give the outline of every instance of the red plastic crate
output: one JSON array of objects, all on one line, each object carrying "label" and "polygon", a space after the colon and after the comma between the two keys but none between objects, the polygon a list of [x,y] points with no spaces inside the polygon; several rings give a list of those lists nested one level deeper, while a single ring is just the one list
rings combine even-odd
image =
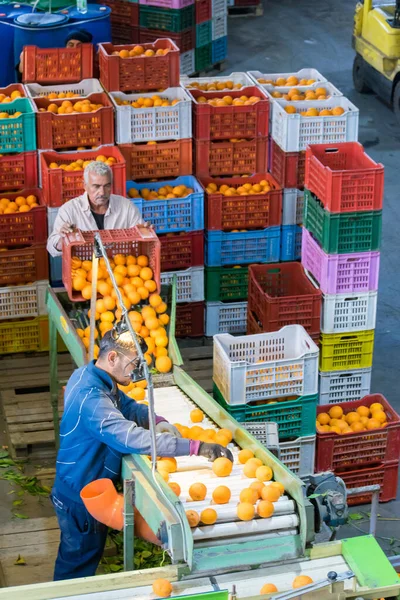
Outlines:
[{"label": "red plastic crate", "polygon": [[92,260],[93,255],[94,235],[100,232],[101,239],[107,250],[108,257],[111,257],[119,253],[128,254],[132,254],[136,256],[143,254],[148,256],[149,260],[149,265],[153,272],[153,277],[160,290],[160,242],[153,230],[141,227],[135,227],[128,229],[103,230],[99,232],[77,230],[73,233],[69,234],[63,238],[62,273],[62,280],[69,297],[73,301],[80,301],[84,300],[80,293],[72,289],[71,272],[71,263],[73,257],[77,257],[83,260]]},{"label": "red plastic crate", "polygon": [[[396,499],[397,492],[399,464],[397,460],[392,462],[382,463],[373,467],[358,469],[339,470],[334,472],[336,476],[342,478],[347,488],[350,489],[363,486],[376,485],[381,485],[379,500],[381,502],[386,502]],[[372,493],[361,493],[354,496],[348,496],[347,501],[349,506],[371,503]]]},{"label": "red plastic crate", "polygon": [[126,162],[126,174],[128,180],[169,179],[184,175],[192,175],[192,139],[181,139],[176,141],[166,142],[159,142],[152,144],[123,144],[118,146]]},{"label": "red plastic crate", "polygon": [[[45,206],[38,206],[27,212],[20,213],[0,214],[0,247],[29,246],[33,244],[45,244],[47,240],[47,210]],[[0,194],[0,198],[6,198],[12,201],[19,196],[25,196],[34,195],[38,198],[38,203],[41,204],[41,189],[34,188],[32,189],[24,189],[17,192],[4,192]]]},{"label": "red plastic crate", "polygon": [[0,157],[0,192],[11,190],[16,190],[24,188],[35,188],[38,184],[38,176],[37,155],[36,151],[14,154],[8,154]]},{"label": "red plastic crate", "polygon": [[195,12],[196,24],[200,24],[209,20],[212,18],[212,0],[195,0]]},{"label": "red plastic crate", "polygon": [[67,83],[77,83],[83,80],[93,77],[93,44],[82,44],[75,48],[52,48],[42,49],[35,46],[24,46],[23,53],[23,79],[24,83],[58,84]]},{"label": "red plastic crate", "polygon": [[172,40],[166,38],[157,40],[152,44],[147,44],[143,46],[145,50],[170,49],[169,53],[164,56],[145,57],[141,56],[123,59],[116,55],[112,55],[113,51],[131,50],[132,46],[127,45],[115,46],[110,43],[99,44],[99,58],[100,78],[101,82],[107,91],[146,91],[164,89],[171,87],[178,87],[180,83],[180,67],[179,50]]},{"label": "red plastic crate", "polygon": [[30,282],[49,279],[47,250],[45,245],[38,244],[23,248],[13,249],[0,252],[0,286],[7,286],[15,284],[24,284]]},{"label": "red plastic crate", "polygon": [[126,190],[126,165],[124,157],[116,146],[101,146],[97,150],[59,153],[50,151],[40,153],[40,166],[42,178],[43,198],[43,203],[49,207],[59,207],[67,201],[80,195],[84,192],[83,171],[66,171],[62,169],[50,169],[49,166],[53,161],[59,164],[70,164],[78,159],[87,160],[95,160],[97,156],[101,154],[107,157],[112,156],[118,161],[111,167],[113,175],[112,193],[119,195],[125,196]]},{"label": "red plastic crate", "polygon": [[184,232],[173,234],[168,234],[159,236],[161,247],[161,272],[185,269],[192,267],[204,265],[204,231],[194,231],[192,232]]},{"label": "red plastic crate", "polygon": [[[179,49],[181,54],[195,48],[195,28],[190,28],[178,33],[167,32],[168,38],[172,40]],[[140,44],[152,43],[158,39],[162,38],[167,33],[161,30],[152,30],[139,27],[139,40]]]},{"label": "red plastic crate", "polygon": [[22,84],[14,83],[16,84],[11,84],[4,88],[0,88],[0,94],[4,94],[6,96],[10,97],[13,91],[18,91],[21,93],[21,97],[27,97],[27,95],[24,87]]},{"label": "red plastic crate", "polygon": [[33,100],[38,109],[45,108],[46,112],[37,112],[37,141],[39,149],[59,149],[76,148],[82,146],[96,146],[114,144],[114,110],[111,101],[106,93],[94,93],[86,98],[95,104],[103,104],[103,108],[88,113],[56,114],[47,111],[47,107],[53,103],[60,106],[66,100],[50,100],[46,98],[37,98]]},{"label": "red plastic crate", "polygon": [[249,7],[258,6],[261,2],[261,0],[235,0],[234,2],[234,6],[228,6],[228,10],[229,8],[242,7]]},{"label": "red plastic crate", "polygon": [[107,6],[111,8],[111,17],[110,15],[111,24],[125,24],[131,27],[139,26],[139,4],[124,0],[99,0],[99,4]]},{"label": "red plastic crate", "polygon": [[382,164],[377,163],[368,156],[359,142],[350,142],[349,143],[312,145],[308,146],[306,154],[305,186],[318,197],[326,210],[335,213],[377,210],[382,209],[384,181],[384,168]]},{"label": "red plastic crate", "polygon": [[321,291],[315,287],[307,277],[301,264],[297,262],[286,262],[278,265],[270,264],[249,266],[248,308],[257,318],[263,332],[276,331],[287,325],[298,324],[303,326],[309,335],[318,335],[320,331],[320,326],[322,295]]},{"label": "red plastic crate", "polygon": [[271,172],[279,184],[284,188],[304,188],[305,172],[305,151],[295,152],[284,152],[276,142],[271,137]]},{"label": "red plastic crate", "polygon": [[[357,432],[350,434],[322,433],[317,430],[316,471],[334,470],[352,466],[369,465],[384,461],[400,460],[400,417],[391,406],[384,396],[380,394],[370,394],[359,400],[334,404],[343,408],[345,414],[355,410],[360,406],[369,406],[373,403],[378,402],[382,404],[388,419],[387,426],[369,431]],[[327,411],[327,405],[319,405],[317,409],[317,415]]]},{"label": "red plastic crate", "polygon": [[[113,45],[124,45],[139,44],[139,26],[133,27],[126,23],[118,22],[111,22],[111,37]],[[98,60],[98,53],[96,56]]]},{"label": "red plastic crate", "polygon": [[267,171],[268,149],[268,138],[259,138],[251,140],[247,140],[243,142],[217,141],[194,141],[195,157],[195,175],[202,178],[207,177],[215,177],[227,175],[240,175],[258,173],[264,173]]},{"label": "red plastic crate", "polygon": [[[271,226],[281,225],[282,217],[282,190],[272,176],[268,173],[261,173],[245,179],[239,177],[227,178],[205,178],[200,181],[205,189],[205,226],[209,230],[217,230],[230,231],[234,229],[264,229]],[[272,190],[264,194],[241,195],[226,196],[220,192],[211,193],[207,192],[206,188],[209,183],[215,183],[218,187],[225,184],[234,187],[240,186],[245,183],[256,184],[265,179],[271,184]]]},{"label": "red plastic crate", "polygon": [[205,303],[201,302],[185,303],[176,305],[176,327],[175,336],[179,338],[184,337],[200,337],[204,336]]},{"label": "red plastic crate", "polygon": [[[197,141],[236,138],[255,138],[268,136],[269,130],[269,100],[262,90],[254,86],[227,92],[216,91],[209,92],[193,89],[188,90],[194,100],[193,105],[193,136]],[[221,98],[227,95],[235,98],[239,98],[244,95],[248,97],[253,96],[260,98],[259,102],[253,105],[243,106],[231,106],[215,107],[205,103],[198,103],[197,98],[204,97],[208,99]]]}]

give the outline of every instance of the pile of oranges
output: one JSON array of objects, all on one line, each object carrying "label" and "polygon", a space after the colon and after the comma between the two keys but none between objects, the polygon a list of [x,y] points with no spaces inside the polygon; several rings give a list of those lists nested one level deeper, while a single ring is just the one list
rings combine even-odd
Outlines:
[{"label": "pile of oranges", "polygon": [[166,185],[161,187],[157,190],[153,190],[146,188],[139,190],[135,188],[130,188],[127,195],[131,198],[141,198],[148,201],[153,200],[163,200],[170,199],[183,198],[195,192],[192,188],[189,188],[182,184],[183,185],[174,186]]},{"label": "pile of oranges", "polygon": [[204,96],[200,96],[195,99],[197,103],[202,104],[206,103],[211,106],[216,107],[236,106],[253,105],[259,102],[262,98],[255,96],[249,96],[243,95],[238,98],[234,98],[229,95],[226,95],[215,98],[208,99]]},{"label": "pile of oranges", "polygon": [[143,46],[137,45],[130,50],[125,49],[118,51],[113,51],[111,55],[118,56],[124,59],[128,58],[145,57],[149,57],[162,56],[166,55],[171,51],[168,48],[164,49],[150,49],[144,50]]},{"label": "pile of oranges", "polygon": [[313,107],[311,107],[305,111],[298,111],[293,105],[289,105],[285,107],[285,111],[289,114],[294,114],[298,113],[304,117],[313,117],[336,116],[340,116],[345,113],[345,109],[339,106],[331,108],[320,109]]},{"label": "pile of oranges", "polygon": [[345,414],[341,406],[335,405],[330,408],[328,412],[321,412],[317,417],[316,424],[318,433],[334,432],[341,435],[373,430],[387,426],[387,416],[381,403],[377,402],[370,405],[370,407],[362,405],[355,410],[350,411]]},{"label": "pile of oranges", "polygon": [[195,82],[191,82],[185,86],[188,89],[192,89],[194,88],[203,91],[213,91],[234,90],[238,90],[245,86],[240,83],[235,83],[230,80],[225,81],[211,80],[210,82],[206,83]]},{"label": "pile of oranges", "polygon": [[[60,168],[66,171],[81,171],[85,169],[93,160],[90,160],[76,159],[78,160],[73,161],[68,164],[66,163],[62,163],[52,162],[48,165],[50,169],[56,169]],[[98,155],[94,160],[98,162],[102,162],[106,164],[111,167],[118,161],[112,156],[108,157],[102,155]]]},{"label": "pile of oranges", "polygon": [[33,208],[39,206],[37,197],[34,195],[30,195],[26,197],[22,196],[16,197],[15,200],[10,200],[6,198],[0,198],[0,214],[8,214],[29,212]]},{"label": "pile of oranges", "polygon": [[275,98],[282,98],[286,100],[295,101],[327,100],[330,96],[326,88],[322,87],[319,87],[314,90],[308,90],[304,92],[296,88],[292,88],[286,93],[282,93],[278,91],[274,91],[270,94]]},{"label": "pile of oranges", "polygon": [[81,97],[81,94],[77,93],[70,92],[66,91],[68,92],[51,92],[47,94],[42,93],[41,92],[40,97],[44,97],[50,100],[55,99],[66,99],[77,98]]},{"label": "pile of oranges", "polygon": [[225,196],[250,195],[265,194],[271,191],[271,184],[266,180],[262,180],[258,183],[252,184],[248,183],[238,186],[231,186],[224,184],[218,187],[215,183],[209,183],[206,188],[206,191],[211,194],[216,193],[220,193]]},{"label": "pile of oranges", "polygon": [[93,103],[88,99],[83,99],[85,100],[80,100],[74,103],[70,100],[64,100],[61,104],[51,103],[45,108],[39,108],[39,112],[49,112],[60,115],[67,114],[85,113],[89,113],[94,112],[104,107],[104,105],[100,103]]},{"label": "pile of oranges", "polygon": [[311,85],[317,82],[315,79],[306,79],[304,78],[299,80],[295,75],[292,75],[287,78],[279,77],[275,80],[260,78],[257,81],[262,84],[268,84],[272,85],[276,87],[284,87],[291,86],[289,87]]},{"label": "pile of oranges", "polygon": [[177,98],[171,100],[156,94],[150,97],[140,97],[133,101],[123,100],[116,97],[115,96],[114,100],[117,104],[123,106],[129,105],[134,108],[142,108],[165,107],[171,107],[184,100]]},{"label": "pile of oranges", "polygon": [[16,90],[15,90],[8,96],[2,93],[0,95],[0,103],[9,103],[18,98],[24,97],[23,96],[23,95],[20,91]]},{"label": "pile of oranges", "polygon": [[17,118],[22,115],[22,112],[17,111],[14,113],[0,112],[0,119],[8,119]]}]

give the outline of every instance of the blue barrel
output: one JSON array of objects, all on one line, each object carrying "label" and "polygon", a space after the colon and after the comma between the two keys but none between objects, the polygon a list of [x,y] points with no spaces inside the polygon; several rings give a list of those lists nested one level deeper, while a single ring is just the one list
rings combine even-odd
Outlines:
[{"label": "blue barrel", "polygon": [[86,13],[79,12],[76,7],[59,11],[63,14],[68,15],[71,29],[79,29],[87,31],[93,36],[92,43],[97,44],[101,42],[107,42],[111,41],[111,24],[110,20],[111,10],[108,6],[104,6],[96,4],[88,4]]},{"label": "blue barrel", "polygon": [[4,87],[16,81],[16,75],[15,66],[19,61],[15,60],[14,47],[14,42],[15,28],[13,24],[14,19],[20,15],[32,12],[32,6],[20,5],[16,3],[0,5],[0,28],[1,50],[0,79],[0,87]]}]

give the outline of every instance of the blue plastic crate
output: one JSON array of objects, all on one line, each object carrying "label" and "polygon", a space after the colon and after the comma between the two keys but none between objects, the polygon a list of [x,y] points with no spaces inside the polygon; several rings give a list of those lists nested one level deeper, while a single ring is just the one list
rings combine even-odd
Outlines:
[{"label": "blue plastic crate", "polygon": [[147,201],[140,198],[131,199],[140,210],[143,218],[143,219],[153,224],[156,232],[159,234],[166,233],[174,233],[182,231],[196,231],[204,229],[204,191],[200,184],[194,176],[182,176],[175,179],[166,181],[138,183],[133,181],[128,181],[126,186],[127,192],[133,187],[139,190],[146,188],[153,190],[157,190],[166,185],[170,185],[174,187],[182,184],[195,190],[193,193],[186,197],[173,199]]},{"label": "blue plastic crate", "polygon": [[280,256],[281,226],[273,226],[263,230],[249,231],[236,233],[217,231],[207,231],[205,237],[206,241],[205,248],[205,259],[206,265],[212,267],[258,263],[270,263],[279,262]]},{"label": "blue plastic crate", "polygon": [[212,42],[212,21],[210,20],[196,25],[196,48],[201,47],[208,44]]},{"label": "blue plastic crate", "polygon": [[297,225],[285,225],[280,229],[282,229],[281,238],[281,261],[290,261],[299,260],[301,257],[301,248],[302,230],[301,226]]},{"label": "blue plastic crate", "polygon": [[222,61],[226,59],[227,53],[227,43],[228,37],[227,36],[214,40],[212,43],[212,65]]},{"label": "blue plastic crate", "polygon": [[[27,98],[19,98],[10,103],[2,104],[1,112],[9,113],[10,118],[0,119],[0,154],[27,152],[36,150],[37,146],[36,137],[36,115],[31,100]],[[16,117],[11,116],[18,112],[23,113]]]}]

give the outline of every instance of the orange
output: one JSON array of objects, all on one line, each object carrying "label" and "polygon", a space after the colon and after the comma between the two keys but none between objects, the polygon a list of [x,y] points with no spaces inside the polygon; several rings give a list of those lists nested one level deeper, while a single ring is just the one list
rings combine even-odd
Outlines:
[{"label": "orange", "polygon": [[155,292],[157,288],[157,285],[155,281],[151,279],[149,280],[144,281],[144,287],[149,290],[150,293]]},{"label": "orange", "polygon": [[173,457],[165,457],[160,459],[157,463],[157,467],[159,467],[163,470],[165,470],[169,472],[169,473],[173,473],[177,471],[177,462],[175,458]]},{"label": "orange", "polygon": [[301,588],[301,587],[309,585],[313,583],[313,579],[311,577],[304,575],[299,575],[301,576],[296,576],[292,584],[292,588],[295,589]]},{"label": "orange", "polygon": [[155,308],[161,304],[162,303],[162,299],[160,295],[158,294],[151,294],[149,298],[149,305]]},{"label": "orange", "polygon": [[330,420],[330,417],[328,413],[323,412],[319,414],[318,413],[317,419],[318,423],[322,424],[320,425],[325,425],[329,424]]},{"label": "orange", "polygon": [[359,415],[356,411],[352,411],[345,415],[345,419],[349,425],[350,425],[355,422],[360,420],[360,416]]},{"label": "orange", "polygon": [[[364,428],[363,424],[359,421],[354,421],[350,426],[351,430],[355,432],[359,432],[364,430]],[[341,431],[339,428],[335,428],[336,432],[335,430],[336,433],[341,433]],[[332,427],[331,430],[332,432]]]},{"label": "orange", "polygon": [[80,276],[76,277],[74,277],[72,282],[72,286],[75,291],[81,291],[87,286],[87,282],[86,279]]},{"label": "orange", "polygon": [[259,481],[263,482],[271,480],[273,476],[273,472],[271,468],[268,466],[261,466],[257,468],[256,473],[256,477]]},{"label": "orange", "polygon": [[259,498],[261,498],[261,493],[264,486],[264,484],[260,481],[254,481],[256,482],[252,482],[249,487],[257,492]]},{"label": "orange", "polygon": [[[85,337],[90,338],[90,326],[88,326],[84,329],[84,333]],[[94,334],[94,339],[97,339],[98,337],[98,332],[96,328]]]},{"label": "orange", "polygon": [[257,514],[262,518],[267,518],[271,517],[274,513],[274,506],[272,502],[268,500],[262,500],[257,504],[256,511],[257,509]]},{"label": "orange", "polygon": [[243,471],[244,475],[249,478],[255,478],[257,469],[259,466],[263,466],[261,465],[256,462],[251,462],[259,459],[249,459],[244,466]]},{"label": "orange", "polygon": [[142,314],[145,319],[145,325],[149,330],[150,331],[158,329],[159,323],[158,325],[158,320],[156,317],[152,317],[146,318],[146,315],[144,315],[142,310]]},{"label": "orange", "polygon": [[84,299],[88,299],[87,300],[91,298],[92,290],[92,286],[89,284],[88,284],[82,289],[81,293]]},{"label": "orange", "polygon": [[211,525],[215,523],[217,519],[217,512],[212,508],[206,508],[201,512],[200,519],[203,524],[207,525]]},{"label": "orange", "polygon": [[129,396],[136,401],[141,401],[145,399],[146,394],[144,389],[139,387],[140,388],[136,387],[129,392]]},{"label": "orange", "polygon": [[162,335],[161,336],[157,336],[155,339],[155,343],[157,347],[167,347],[168,345],[168,339],[166,336]]},{"label": "orange", "polygon": [[229,501],[231,497],[231,493],[230,489],[226,486],[219,486],[214,489],[214,490],[212,494],[212,498],[215,503],[218,504],[227,504]]},{"label": "orange", "polygon": [[217,437],[218,435],[222,435],[228,439],[228,443],[232,441],[233,437],[231,431],[225,428],[221,428],[217,433]]},{"label": "orange", "polygon": [[169,480],[169,475],[168,471],[160,469],[157,469],[157,470],[160,475],[164,480],[167,484]]},{"label": "orange", "polygon": [[219,477],[226,477],[230,475],[232,471],[233,463],[227,458],[223,457],[219,457],[213,462],[212,469],[215,474]]},{"label": "orange", "polygon": [[[155,595],[162,598],[165,598],[170,596],[172,592],[172,585],[168,580],[164,579],[158,579],[153,582],[152,588]],[[129,54],[127,50],[120,51],[120,57],[123,52],[125,52]],[[125,54],[122,58],[126,58]]]},{"label": "orange", "polygon": [[168,308],[166,303],[164,302],[161,303],[161,304],[156,307],[156,312],[159,314],[165,313],[167,309]]},{"label": "orange", "polygon": [[332,418],[340,419],[342,417],[343,413],[343,409],[339,406],[332,406],[329,411],[329,416]]},{"label": "orange", "polygon": [[127,267],[127,273],[129,277],[135,277],[139,276],[140,271],[140,267],[138,265],[134,264],[129,264]]},{"label": "orange", "polygon": [[342,107],[338,106],[339,107],[334,107],[332,110],[332,114],[335,116],[339,116],[343,114],[344,114],[345,110]]},{"label": "orange", "polygon": [[207,494],[207,487],[202,483],[195,483],[190,486],[189,490],[189,494],[193,501],[200,501],[204,500]]},{"label": "orange", "polygon": [[361,417],[369,417],[370,413],[370,409],[366,406],[359,406],[356,410],[356,411],[360,416]]},{"label": "orange", "polygon": [[189,432],[192,439],[198,439],[199,435],[201,435],[203,432],[203,428],[199,426],[194,426],[190,428]]},{"label": "orange", "polygon": [[148,257],[144,255],[141,255],[137,257],[137,264],[142,267],[144,267],[148,266],[149,262]]},{"label": "orange", "polygon": [[260,595],[270,594],[271,593],[278,592],[278,588],[273,584],[271,583],[268,583],[264,584],[260,591]]},{"label": "orange", "polygon": [[104,296],[107,296],[111,294],[112,288],[109,284],[104,281],[99,281],[97,285],[97,288],[99,293]]},{"label": "orange", "polygon": [[200,520],[200,517],[196,511],[192,510],[186,510],[186,516],[190,527],[195,527],[199,524]]},{"label": "orange", "polygon": [[110,296],[104,296],[103,300],[105,308],[110,311],[115,309],[116,305],[115,299]]},{"label": "orange", "polygon": [[375,419],[381,423],[383,423],[387,421],[387,418],[385,412],[381,410],[377,410],[379,411],[374,411],[372,414],[372,419]]},{"label": "orange", "polygon": [[254,457],[254,453],[249,449],[244,449],[239,452],[238,457],[239,461],[241,464],[245,464],[249,459]]},{"label": "orange", "polygon": [[289,114],[294,114],[296,113],[296,109],[293,105],[289,105],[285,107],[285,111]]},{"label": "orange", "polygon": [[193,409],[190,413],[190,418],[193,423],[197,423],[202,422],[204,417],[204,413],[199,409]]},{"label": "orange", "polygon": [[102,313],[100,318],[102,322],[110,322],[112,323],[114,321],[115,317],[114,313],[110,311],[105,311],[107,312]]},{"label": "orange", "polygon": [[92,262],[89,260],[83,260],[81,264],[81,268],[88,272],[92,269]]},{"label": "orange", "polygon": [[275,502],[279,500],[281,494],[279,489],[270,485],[266,486],[264,486],[263,490],[262,488],[261,496],[263,500],[267,500],[271,502]]},{"label": "orange", "polygon": [[253,504],[257,503],[258,497],[258,492],[255,490],[249,487],[250,488],[244,488],[240,493],[240,497],[239,495],[240,502],[247,502]]},{"label": "orange", "polygon": [[370,430],[376,429],[381,427],[381,422],[374,418],[371,418],[368,420],[367,429]]},{"label": "orange", "polygon": [[106,322],[102,322],[104,323],[100,323],[99,328],[102,335],[103,336],[108,331],[112,330],[113,328],[113,327],[112,323]]},{"label": "orange", "polygon": [[376,411],[381,410],[383,410],[383,405],[380,403],[372,403],[370,407],[370,410],[371,414]]},{"label": "orange", "polygon": [[[119,52],[119,56],[122,58],[128,58],[129,56],[129,51],[124,49]],[[168,597],[170,594],[169,592]]]},{"label": "orange", "polygon": [[181,493],[181,489],[178,483],[175,482],[171,482],[168,484],[172,491],[179,497]]},{"label": "orange", "polygon": [[240,520],[245,521],[247,521],[252,520],[255,514],[255,508],[253,504],[248,502],[242,502],[237,505],[237,515]]}]

